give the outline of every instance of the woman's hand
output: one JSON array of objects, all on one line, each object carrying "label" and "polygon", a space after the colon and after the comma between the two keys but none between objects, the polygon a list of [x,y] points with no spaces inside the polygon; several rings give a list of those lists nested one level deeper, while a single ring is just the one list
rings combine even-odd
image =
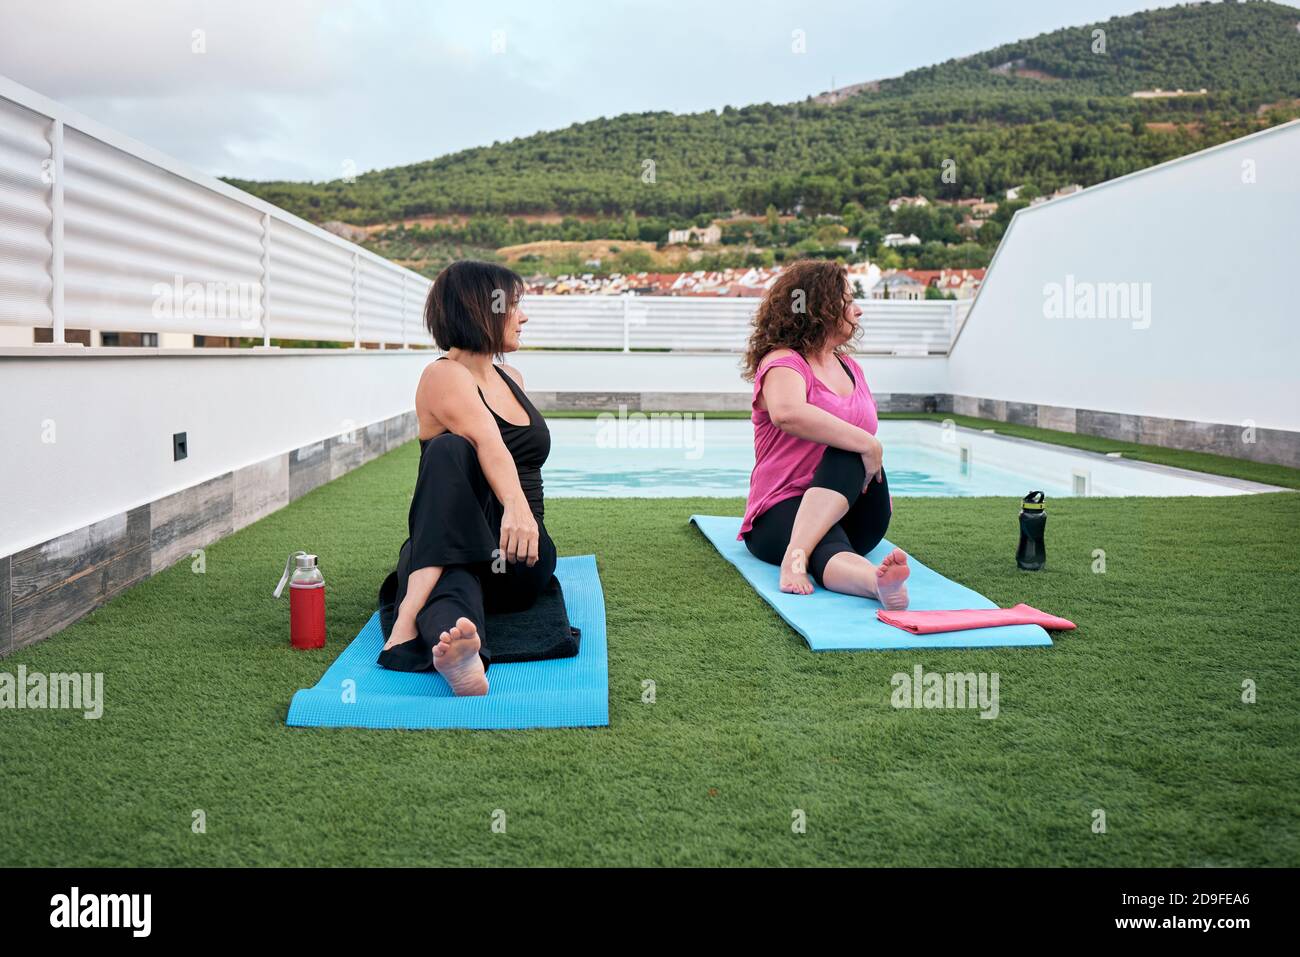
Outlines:
[{"label": "woman's hand", "polygon": [[882,479],[883,447],[875,437],[871,436],[868,448],[861,453],[866,475],[863,491],[867,489],[873,479]]},{"label": "woman's hand", "polygon": [[505,505],[501,522],[500,553],[508,562],[524,561],[531,568],[539,559],[539,528],[532,511],[526,502]]}]

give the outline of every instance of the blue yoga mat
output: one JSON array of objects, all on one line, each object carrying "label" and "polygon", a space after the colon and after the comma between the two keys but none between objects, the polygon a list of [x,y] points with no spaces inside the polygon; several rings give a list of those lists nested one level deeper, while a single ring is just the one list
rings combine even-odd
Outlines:
[{"label": "blue yoga mat", "polygon": [[[695,515],[690,518],[726,560],[730,562],[777,614],[801,635],[813,651],[844,650],[886,650],[928,648],[960,648],[1052,645],[1048,632],[1038,625],[1014,625],[921,635],[916,635],[877,620],[878,601],[840,594],[819,587],[811,596],[782,593],[779,588],[779,569],[752,556],[743,542],[737,539],[741,518]],[[969,588],[949,580],[909,555],[909,610],[978,609],[998,607],[993,602]],[[895,546],[885,539],[866,556],[877,565]]]},{"label": "blue yoga mat", "polygon": [[496,664],[489,669],[490,692],[484,696],[457,698],[436,671],[409,673],[384,670],[375,661],[384,643],[377,611],[313,688],[299,690],[293,697],[287,717],[288,726],[353,727],[391,729],[505,729],[608,726],[608,670],[604,600],[594,555],[559,558],[555,573],[562,586],[571,625],[581,629],[580,653],[572,658]]}]

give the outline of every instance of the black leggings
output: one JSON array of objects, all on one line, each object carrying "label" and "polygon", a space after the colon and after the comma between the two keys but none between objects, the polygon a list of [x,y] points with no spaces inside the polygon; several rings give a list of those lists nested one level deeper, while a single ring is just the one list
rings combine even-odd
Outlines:
[{"label": "black leggings", "polygon": [[[815,581],[820,585],[826,565],[834,555],[844,552],[865,555],[884,538],[892,512],[887,480],[882,469],[882,480],[873,480],[864,492],[865,467],[860,454],[828,446],[811,481],[811,487],[831,489],[843,495],[850,505],[848,511],[841,520],[830,528],[808,557],[808,568]],[[745,534],[745,543],[752,554],[765,562],[780,565],[789,545],[796,515],[804,497],[800,496],[777,502],[754,519],[751,530]]]},{"label": "black leggings", "polygon": [[508,562],[498,555],[502,508],[484,476],[474,447],[461,436],[445,433],[427,442],[422,450],[419,475],[408,519],[409,537],[399,553],[395,609],[405,599],[410,572],[435,565],[443,568],[437,583],[416,618],[418,637],[381,653],[378,663],[391,670],[420,671],[432,667],[432,651],[443,631],[449,630],[462,615],[476,625],[481,641],[480,654],[486,668],[491,662],[490,637],[485,630],[485,611],[515,611],[531,607],[549,583],[556,565],[556,549],[539,516],[539,560],[531,568],[524,562]]}]

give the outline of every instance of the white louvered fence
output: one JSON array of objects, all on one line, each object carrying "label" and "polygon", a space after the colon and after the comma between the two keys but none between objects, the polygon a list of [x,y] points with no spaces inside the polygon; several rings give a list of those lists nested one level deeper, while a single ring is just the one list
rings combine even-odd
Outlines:
[{"label": "white louvered fence", "polygon": [[423,341],[421,311],[429,280],[216,179],[204,175],[0,77],[0,323],[52,329],[54,343],[63,342],[65,328],[190,333],[219,336],[304,339],[399,344]]},{"label": "white louvered fence", "polygon": [[[625,351],[643,349],[683,351],[743,351],[758,299],[660,296],[627,296],[528,296],[522,305],[530,320],[524,330],[523,341],[527,347],[616,349]],[[860,300],[862,334],[857,346],[859,352],[873,354],[922,355],[944,354],[970,307],[970,300],[924,301],[884,300]]]}]

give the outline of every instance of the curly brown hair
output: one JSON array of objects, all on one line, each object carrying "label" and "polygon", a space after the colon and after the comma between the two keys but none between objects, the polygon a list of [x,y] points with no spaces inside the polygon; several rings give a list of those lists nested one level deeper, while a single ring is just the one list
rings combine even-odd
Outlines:
[{"label": "curly brown hair", "polygon": [[[834,261],[798,260],[784,268],[758,307],[752,323],[753,328],[743,361],[743,377],[752,382],[763,358],[773,350],[787,348],[807,357],[823,348],[828,340],[840,334],[840,324],[854,301],[845,266]],[[861,334],[856,328],[850,342]]]}]

